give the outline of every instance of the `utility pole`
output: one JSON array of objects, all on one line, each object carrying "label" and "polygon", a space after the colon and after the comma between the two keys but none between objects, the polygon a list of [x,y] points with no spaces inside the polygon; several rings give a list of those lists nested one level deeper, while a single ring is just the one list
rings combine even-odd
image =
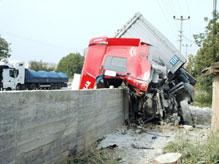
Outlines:
[{"label": "utility pole", "polygon": [[215,20],[216,19],[217,5],[217,0],[213,0],[213,19]]},{"label": "utility pole", "polygon": [[216,57],[216,49],[215,45],[216,41],[216,32],[217,34],[216,27],[217,13],[217,0],[213,0],[213,56]]},{"label": "utility pole", "polygon": [[184,44],[181,46],[185,47],[186,54],[185,56],[187,59],[188,55],[188,48],[192,46],[192,44]]},{"label": "utility pole", "polygon": [[190,16],[186,17],[188,18],[183,18],[183,16],[181,16],[178,18],[175,16],[173,16],[174,21],[175,20],[179,20],[180,22],[179,38],[179,50],[181,55],[182,44],[183,30],[183,21],[189,20],[190,18]]}]

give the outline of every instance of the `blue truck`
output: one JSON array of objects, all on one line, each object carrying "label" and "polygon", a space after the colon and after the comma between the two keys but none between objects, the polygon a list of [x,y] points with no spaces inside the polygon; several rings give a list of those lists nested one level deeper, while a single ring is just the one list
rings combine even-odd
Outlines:
[{"label": "blue truck", "polygon": [[36,71],[28,69],[25,69],[25,84],[26,88],[31,89],[38,89],[42,88],[51,89],[59,89],[63,87],[67,87],[68,78],[65,73],[61,72],[57,72],[51,71],[52,72],[44,71]]}]

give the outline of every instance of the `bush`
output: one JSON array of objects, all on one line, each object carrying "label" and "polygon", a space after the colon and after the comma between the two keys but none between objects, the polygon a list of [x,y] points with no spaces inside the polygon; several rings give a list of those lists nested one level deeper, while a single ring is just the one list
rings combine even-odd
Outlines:
[{"label": "bush", "polygon": [[195,91],[194,101],[193,105],[195,105],[201,107],[207,107],[205,106],[209,107],[211,106],[212,98],[212,91],[206,92],[208,91],[197,89]]},{"label": "bush", "polygon": [[211,76],[200,76],[196,78],[197,82],[195,86],[195,87],[194,103],[192,104],[202,107],[206,106],[210,107],[212,103],[212,83],[213,77]]}]

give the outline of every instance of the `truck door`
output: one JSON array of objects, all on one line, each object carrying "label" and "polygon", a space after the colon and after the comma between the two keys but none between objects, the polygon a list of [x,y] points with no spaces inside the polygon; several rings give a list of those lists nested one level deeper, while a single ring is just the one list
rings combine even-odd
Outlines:
[{"label": "truck door", "polygon": [[2,79],[3,85],[3,89],[16,89],[16,80],[15,82],[16,74],[16,70],[11,68],[7,68],[9,69],[3,69],[3,81]]}]

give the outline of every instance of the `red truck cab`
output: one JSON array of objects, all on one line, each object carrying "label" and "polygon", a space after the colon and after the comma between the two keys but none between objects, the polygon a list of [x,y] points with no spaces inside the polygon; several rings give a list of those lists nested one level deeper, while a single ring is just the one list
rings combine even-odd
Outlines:
[{"label": "red truck cab", "polygon": [[99,76],[103,76],[108,85],[113,85],[117,88],[123,82],[132,87],[138,92],[143,92],[147,91],[150,80],[151,70],[151,65],[148,59],[150,45],[146,43],[140,42],[140,39],[136,38],[117,38],[97,37],[99,38],[94,38],[90,40],[88,49],[86,54],[81,76],[80,89],[90,89],[94,88],[96,84],[96,80]]}]

